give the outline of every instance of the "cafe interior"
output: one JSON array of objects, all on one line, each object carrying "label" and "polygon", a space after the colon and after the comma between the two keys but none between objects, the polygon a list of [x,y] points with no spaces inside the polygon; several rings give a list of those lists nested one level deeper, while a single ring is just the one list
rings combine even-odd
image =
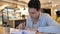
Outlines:
[{"label": "cafe interior", "polygon": [[[6,34],[9,33],[10,34],[10,27],[12,31],[14,28],[16,28],[16,27],[19,23],[23,21],[23,22],[26,22],[26,20],[29,15],[29,13],[28,13],[28,6],[27,5],[30,0],[0,0],[0,34]],[[57,21],[58,25],[60,25],[60,0],[40,0],[41,3],[41,8],[43,10],[44,13],[48,13],[52,17],[52,19],[54,19],[55,21]],[[37,34],[41,34],[41,33],[37,33]],[[9,30],[7,31],[7,30]],[[8,32],[6,33],[6,32]],[[15,30],[14,30],[15,31]]]}]

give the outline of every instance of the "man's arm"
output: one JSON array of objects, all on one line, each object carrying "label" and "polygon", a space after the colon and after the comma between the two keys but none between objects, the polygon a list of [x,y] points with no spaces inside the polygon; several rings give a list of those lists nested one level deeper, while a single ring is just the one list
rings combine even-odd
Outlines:
[{"label": "man's arm", "polygon": [[40,32],[44,32],[53,33],[58,33],[60,31],[60,27],[57,22],[52,19],[49,15],[46,15],[45,17],[46,23],[49,25],[45,27],[38,27],[38,31]]}]

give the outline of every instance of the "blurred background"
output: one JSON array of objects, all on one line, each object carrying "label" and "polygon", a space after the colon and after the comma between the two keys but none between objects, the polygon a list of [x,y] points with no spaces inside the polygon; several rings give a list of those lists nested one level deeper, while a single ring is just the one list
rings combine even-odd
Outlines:
[{"label": "blurred background", "polygon": [[[29,15],[28,10],[28,9],[27,5],[30,0],[0,0],[0,25],[1,25],[5,26],[16,27],[16,25],[20,23],[22,21],[24,21],[24,23]],[[60,0],[40,0],[41,4],[41,7],[44,13],[48,13],[51,17],[59,23],[60,26]],[[6,24],[7,24],[8,25],[6,25]]]}]

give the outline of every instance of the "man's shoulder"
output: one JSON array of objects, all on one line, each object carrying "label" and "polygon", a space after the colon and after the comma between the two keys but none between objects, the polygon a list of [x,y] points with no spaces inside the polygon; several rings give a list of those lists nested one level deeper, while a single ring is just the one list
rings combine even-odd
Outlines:
[{"label": "man's shoulder", "polygon": [[50,15],[46,13],[42,13],[40,18],[45,18],[43,19],[50,17]]},{"label": "man's shoulder", "polygon": [[49,14],[47,13],[42,13],[42,16],[49,16]]}]

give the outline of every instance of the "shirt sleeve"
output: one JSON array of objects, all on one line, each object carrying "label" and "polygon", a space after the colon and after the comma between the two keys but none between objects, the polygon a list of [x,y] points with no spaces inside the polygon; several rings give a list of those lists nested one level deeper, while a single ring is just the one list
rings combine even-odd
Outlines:
[{"label": "shirt sleeve", "polygon": [[29,24],[29,19],[27,19],[26,22],[26,28],[29,28],[28,22]]},{"label": "shirt sleeve", "polygon": [[49,25],[45,27],[38,27],[38,31],[40,32],[51,33],[60,33],[60,27],[57,22],[52,19],[49,15],[46,15],[45,19],[47,24]]},{"label": "shirt sleeve", "polygon": [[45,19],[47,24],[49,25],[47,26],[58,26],[58,23],[54,20],[50,17],[52,16],[46,15]]},{"label": "shirt sleeve", "polygon": [[50,33],[60,33],[60,27],[52,26],[47,26],[45,27],[38,27],[38,32]]},{"label": "shirt sleeve", "polygon": [[30,28],[31,22],[30,17],[28,17],[26,21],[26,28]]}]

